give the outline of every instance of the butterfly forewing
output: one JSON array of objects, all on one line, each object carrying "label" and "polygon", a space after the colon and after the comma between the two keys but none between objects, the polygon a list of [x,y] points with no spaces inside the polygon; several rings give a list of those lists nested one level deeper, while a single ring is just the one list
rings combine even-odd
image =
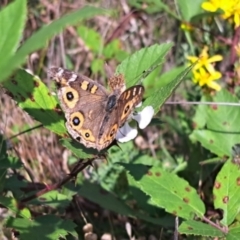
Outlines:
[{"label": "butterfly forewing", "polygon": [[144,87],[140,85],[136,85],[129,88],[122,93],[118,101],[118,109],[119,107],[118,115],[119,121],[119,127],[120,127],[125,123],[129,116],[133,111],[134,109],[142,100],[144,92]]}]

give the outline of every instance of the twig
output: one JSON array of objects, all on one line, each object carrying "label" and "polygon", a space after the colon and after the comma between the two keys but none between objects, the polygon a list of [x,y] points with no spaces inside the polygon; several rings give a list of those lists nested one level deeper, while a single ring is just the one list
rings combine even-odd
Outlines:
[{"label": "twig", "polygon": [[46,186],[46,188],[26,198],[21,200],[21,203],[25,203],[32,200],[33,199],[37,198],[46,193],[59,188],[69,181],[71,179],[74,177],[76,177],[78,173],[84,169],[92,163],[95,158],[91,158],[93,159],[87,159],[87,161],[79,161],[79,162],[74,168],[68,176],[63,179],[63,180],[58,183],[48,186]]},{"label": "twig", "polygon": [[10,138],[7,139],[10,140],[19,136],[26,133],[41,127],[43,127],[43,124],[42,124],[35,126],[26,130],[19,133],[10,137]]}]

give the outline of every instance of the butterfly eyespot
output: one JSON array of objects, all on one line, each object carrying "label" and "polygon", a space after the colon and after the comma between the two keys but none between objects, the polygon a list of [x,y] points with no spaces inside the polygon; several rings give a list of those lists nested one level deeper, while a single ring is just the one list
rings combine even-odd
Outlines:
[{"label": "butterfly eyespot", "polygon": [[72,121],[73,123],[73,125],[78,126],[80,123],[80,119],[78,117],[74,117]]},{"label": "butterfly eyespot", "polygon": [[110,134],[110,137],[114,137],[112,136],[114,135],[116,131],[117,130],[113,129]]},{"label": "butterfly eyespot", "polygon": [[88,138],[90,137],[90,134],[89,133],[85,133],[85,137]]},{"label": "butterfly eyespot", "polygon": [[109,135],[111,139],[113,136],[114,136],[117,130],[117,124],[114,124],[116,125],[112,125],[114,126],[112,127]]},{"label": "butterfly eyespot", "polygon": [[130,106],[128,104],[125,108],[124,113],[126,114],[129,110]]},{"label": "butterfly eyespot", "polygon": [[74,97],[72,92],[68,92],[67,91],[66,96],[69,101],[73,100]]}]

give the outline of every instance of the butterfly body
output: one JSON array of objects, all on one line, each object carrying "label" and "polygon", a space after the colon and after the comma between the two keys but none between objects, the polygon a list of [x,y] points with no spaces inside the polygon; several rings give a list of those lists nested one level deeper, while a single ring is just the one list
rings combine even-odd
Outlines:
[{"label": "butterfly body", "polygon": [[73,138],[81,143],[85,146],[95,148],[99,151],[105,148],[111,144],[115,138],[118,130],[127,120],[129,116],[137,105],[142,101],[144,90],[143,86],[139,85],[131,87],[125,90],[125,84],[122,74],[109,79],[109,84],[111,91],[109,92],[100,84],[93,80],[82,75],[79,75],[71,71],[60,68],[53,67],[49,71],[52,78],[54,78],[57,84],[58,97],[60,102],[61,107],[64,112],[66,120],[66,126],[69,133]]}]

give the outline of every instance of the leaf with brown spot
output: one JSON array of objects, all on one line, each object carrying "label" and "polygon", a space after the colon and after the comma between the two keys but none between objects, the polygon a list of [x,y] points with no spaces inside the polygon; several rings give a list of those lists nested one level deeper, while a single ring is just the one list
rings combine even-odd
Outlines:
[{"label": "leaf with brown spot", "polygon": [[240,172],[238,166],[239,165],[234,164],[229,158],[226,163],[223,166],[216,178],[213,190],[213,193],[215,197],[214,200],[214,205],[216,209],[222,209],[223,211],[223,220],[222,218],[221,222],[223,225],[228,226],[233,222],[237,215],[239,211],[240,207],[240,187],[237,180],[238,179],[240,178]]},{"label": "leaf with brown spot", "polygon": [[[205,212],[205,207],[202,201],[198,195],[195,189],[190,186],[185,180],[172,173],[167,172],[162,169],[158,167],[152,167],[151,169],[147,169],[145,166],[138,164],[130,164],[120,163],[128,172],[128,177],[129,181],[146,194],[150,197],[150,202],[154,205],[158,207],[164,208],[167,212],[171,213],[176,213],[180,217],[187,219],[192,219],[196,216],[202,218]],[[150,171],[152,174],[148,174]],[[158,176],[160,173],[160,177]]]},{"label": "leaf with brown spot", "polygon": [[183,234],[199,236],[214,237],[224,237],[224,233],[219,230],[208,224],[197,221],[191,220],[187,220],[189,221],[184,221],[179,227],[178,229],[179,233]]},{"label": "leaf with brown spot", "polygon": [[[232,148],[235,144],[240,142],[240,135],[239,124],[240,114],[239,107],[235,106],[224,106],[220,105],[215,108],[206,105],[204,106],[199,106],[197,110],[196,116],[194,118],[194,122],[199,122],[202,124],[198,124],[199,128],[194,130],[190,137],[194,141],[199,141],[202,146],[214,153],[218,156],[231,156]],[[201,101],[227,102],[230,103],[238,103],[239,101],[236,97],[227,91],[228,90],[223,89],[214,96],[212,100],[210,99],[204,99]]]},{"label": "leaf with brown spot", "polygon": [[105,190],[103,195],[103,190],[98,183],[93,183],[85,181],[84,181],[81,186],[81,187],[78,192],[79,195],[97,204],[103,208],[103,209],[112,211],[117,213],[123,215],[131,217],[134,216],[139,219],[141,219],[145,221],[159,225],[165,226],[169,226],[170,223],[169,218],[162,218],[151,217],[150,215],[138,210],[138,209],[131,208],[126,202],[121,200],[114,194],[110,192],[109,191],[107,195]]}]

